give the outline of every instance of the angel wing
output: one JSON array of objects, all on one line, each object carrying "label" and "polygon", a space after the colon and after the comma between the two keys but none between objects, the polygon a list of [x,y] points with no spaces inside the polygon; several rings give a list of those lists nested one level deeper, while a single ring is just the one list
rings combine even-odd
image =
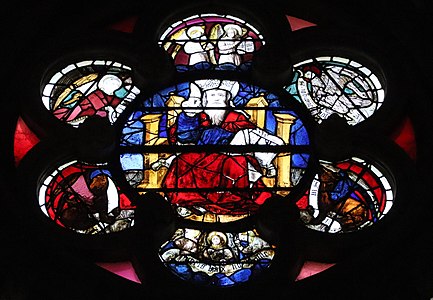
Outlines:
[{"label": "angel wing", "polygon": [[[217,40],[224,34],[223,28],[222,28],[221,24],[216,24],[211,28],[209,36],[211,43],[216,44]],[[217,64],[217,60],[215,56],[215,52],[216,51],[213,50],[209,51],[209,56],[211,63],[215,65]]]},{"label": "angel wing", "polygon": [[210,35],[209,36],[212,42],[216,42],[216,40],[220,38],[224,33],[224,31],[221,25],[222,24],[217,24],[213,26],[210,31]]},{"label": "angel wing", "polygon": [[170,36],[170,40],[166,42],[163,46],[164,50],[168,52],[169,47],[174,43],[176,44],[171,54],[172,57],[175,58],[177,53],[182,47],[189,39],[186,33],[186,28],[182,28]]},{"label": "angel wing", "polygon": [[187,30],[187,28],[185,27],[183,28],[182,28],[170,36],[170,41],[173,41],[179,44],[183,44],[182,45],[187,41],[189,40],[189,38],[186,32]]}]

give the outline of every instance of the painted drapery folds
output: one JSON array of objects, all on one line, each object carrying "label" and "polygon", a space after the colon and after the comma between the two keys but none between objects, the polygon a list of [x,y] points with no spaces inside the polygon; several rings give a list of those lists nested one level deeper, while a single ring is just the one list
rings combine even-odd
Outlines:
[{"label": "painted drapery folds", "polygon": [[[179,217],[193,221],[211,223],[227,223],[239,220],[254,214],[265,201],[274,195],[287,195],[301,179],[307,167],[310,156],[308,132],[300,116],[287,98],[283,99],[259,87],[239,81],[212,79],[202,79],[176,85],[163,90],[141,102],[131,114],[122,130],[120,160],[127,182],[140,193],[144,194],[148,191],[158,191],[172,206]],[[160,248],[160,256],[165,265],[182,279],[206,285],[231,286],[245,282],[269,266],[273,257],[275,247],[264,240],[252,229],[247,232],[206,232],[180,227],[176,234]]]},{"label": "painted drapery folds", "polygon": [[[140,192],[144,192],[150,189],[161,192],[182,217],[211,222],[226,222],[255,212],[262,203],[273,194],[287,194],[300,180],[308,164],[309,153],[303,152],[309,144],[308,132],[298,114],[289,106],[283,106],[284,100],[265,90],[255,86],[236,81],[212,79],[205,79],[187,83],[182,83],[166,89],[143,101],[131,115],[122,131],[121,144],[121,164],[128,182]],[[176,149],[175,153],[164,153],[164,149]],[[130,150],[142,148],[138,153]]]},{"label": "painted drapery folds", "polygon": [[132,102],[140,91],[133,83],[131,77],[132,72],[131,68],[121,63],[109,60],[83,60],[63,67],[50,78],[43,88],[42,93],[42,100],[45,107],[58,119],[72,126],[77,127],[87,119],[92,116],[99,116],[107,119],[113,124],[129,103]]}]

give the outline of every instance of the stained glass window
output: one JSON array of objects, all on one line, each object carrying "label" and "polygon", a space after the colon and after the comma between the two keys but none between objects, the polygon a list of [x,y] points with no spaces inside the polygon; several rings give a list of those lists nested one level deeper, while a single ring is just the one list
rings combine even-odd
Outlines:
[{"label": "stained glass window", "polygon": [[[159,192],[173,207],[179,217],[192,221],[210,223],[228,223],[240,220],[254,214],[265,201],[274,195],[287,195],[300,181],[308,165],[310,155],[308,131],[301,117],[303,112],[293,98],[285,96],[278,96],[262,88],[242,82],[216,79],[202,79],[189,82],[181,83],[158,92],[138,104],[122,129],[120,162],[128,183],[142,194],[152,191]],[[252,246],[254,250],[239,250],[239,236],[249,236],[252,244],[263,244],[266,249],[276,247],[270,245],[257,234],[252,226],[247,233],[214,231],[209,232],[180,227],[176,234],[160,248],[161,260],[180,278],[208,285],[229,286],[248,281],[251,275],[268,266],[275,250],[266,250],[267,255],[264,261],[250,258],[261,254],[262,247]],[[194,244],[195,250],[188,250],[181,247],[193,247]],[[205,254],[218,250],[220,254]],[[190,251],[191,255],[181,255],[185,251]],[[222,244],[211,244],[218,239]]]},{"label": "stained glass window", "polygon": [[202,285],[222,287],[227,287],[246,282],[258,274],[264,269],[268,268],[274,256],[274,247],[259,237],[257,233],[253,231],[242,232],[233,234],[216,231],[206,232],[186,228],[177,230],[171,240],[162,245],[159,254],[161,259],[170,270],[182,279],[196,282]]},{"label": "stained glass window", "polygon": [[39,204],[42,212],[60,226],[67,228],[82,234],[102,234],[121,231],[132,226],[134,221],[134,207],[126,195],[120,191],[113,180],[110,172],[105,165],[88,164],[76,161],[71,161],[60,166],[45,178],[39,189]]},{"label": "stained glass window", "polygon": [[341,233],[359,230],[366,226],[370,226],[382,219],[392,207],[394,196],[392,179],[388,179],[374,164],[370,164],[359,158],[354,157],[349,160],[344,161],[334,164],[323,161],[320,164],[320,171],[313,181],[307,195],[298,201],[298,206],[300,207],[301,218],[308,227],[315,230],[332,233]]},{"label": "stained glass window", "polygon": [[237,17],[229,15],[222,15],[209,13],[189,17],[174,23],[161,34],[159,44],[173,57],[177,70],[182,72],[194,70],[233,70],[244,71],[250,69],[253,55],[257,51],[265,44],[264,38],[252,25]]},{"label": "stained glass window", "polygon": [[[289,104],[295,100],[284,99],[256,86],[237,81],[210,79],[203,79],[188,83],[182,83],[159,92],[142,102],[129,117],[122,131],[120,160],[128,182],[142,194],[147,190],[161,191],[183,217],[213,221],[234,220],[257,210],[259,206],[274,193],[287,194],[300,180],[307,167],[310,154],[308,133],[300,114]],[[171,149],[177,152],[167,152]]]},{"label": "stained glass window", "polygon": [[43,86],[42,95],[42,100],[45,107],[58,119],[72,126],[77,127],[87,118],[91,116],[97,116],[108,118],[110,123],[114,123],[129,103],[132,102],[140,91],[134,84],[132,80],[132,72],[131,68],[118,62],[105,60],[83,60],[66,66],[51,76]]},{"label": "stained glass window", "polygon": [[291,85],[286,88],[294,97],[303,102],[317,121],[320,122],[333,114],[337,114],[345,118],[349,125],[355,125],[365,120],[382,106],[385,96],[385,89],[377,75],[372,72],[369,68],[351,59],[340,57],[323,57],[317,57],[295,64],[295,75]]},{"label": "stained glass window", "polygon": [[[275,16],[275,24],[262,11],[251,7],[243,11],[229,3],[213,10],[205,4],[196,6],[189,15],[179,7],[169,14],[166,7],[154,14],[134,12],[121,20],[110,20],[101,31],[103,54],[84,41],[79,53],[65,47],[52,50],[58,60],[50,61],[53,56],[41,54],[45,67],[28,72],[37,93],[24,94],[23,105],[31,104],[19,124],[34,141],[20,150],[18,129],[16,136],[16,163],[25,192],[22,203],[28,214],[42,216],[33,220],[53,241],[58,235],[69,255],[74,252],[94,264],[116,273],[111,263],[123,266],[139,289],[160,295],[199,297],[213,293],[218,296],[228,291],[244,296],[243,290],[282,288],[286,291],[309,282],[309,276],[330,269],[336,272],[354,256],[363,256],[381,239],[390,239],[409,223],[404,216],[411,200],[420,200],[409,192],[412,188],[413,161],[417,158],[413,124],[402,108],[396,72],[379,59],[370,59],[368,48],[345,47],[343,38],[324,51],[312,41],[303,45],[298,37],[316,27],[327,30],[319,20],[302,20],[272,9],[270,15]],[[284,60],[285,78],[264,74],[258,77],[254,62],[275,66],[294,53],[292,64]],[[403,119],[404,130],[391,133],[382,131],[388,111],[393,111],[392,126]],[[155,68],[166,57],[175,71],[159,78]],[[259,56],[270,49],[278,49],[276,57]],[[131,42],[128,54],[119,47],[125,40]],[[291,22],[290,26],[280,28],[276,18]],[[46,116],[53,128],[41,123],[41,116]],[[410,157],[400,150],[395,143],[409,152]],[[172,283],[180,289],[167,290]],[[333,122],[343,120],[348,124]]]}]

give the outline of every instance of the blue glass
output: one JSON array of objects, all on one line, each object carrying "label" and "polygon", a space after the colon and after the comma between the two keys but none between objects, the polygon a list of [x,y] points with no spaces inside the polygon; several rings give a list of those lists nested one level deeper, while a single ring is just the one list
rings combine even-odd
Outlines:
[{"label": "blue glass", "polygon": [[138,121],[133,121],[135,122],[130,123],[129,126],[123,128],[122,133],[122,135],[121,146],[142,145],[143,145],[143,131],[144,127],[142,122]]},{"label": "blue glass", "polygon": [[232,280],[228,277],[224,275],[223,277],[219,278],[217,282],[216,281],[216,285],[221,286],[231,286],[235,284],[236,282]]},{"label": "blue glass", "polygon": [[252,273],[250,269],[243,269],[236,272],[230,276],[231,279],[236,282],[244,282],[248,281]]},{"label": "blue glass", "polygon": [[[159,129],[157,133],[159,137],[163,138],[167,137],[169,114],[173,114],[174,109],[180,110],[182,107],[168,107],[167,102],[172,96],[181,97],[187,100],[190,96],[191,91],[189,82],[184,82],[162,90],[141,102],[136,111],[131,114],[122,131],[121,146],[136,145],[143,145],[143,124],[140,119],[143,115],[150,114],[160,114]],[[265,97],[270,109],[263,108],[265,110],[265,124],[263,130],[270,134],[276,135],[277,123],[274,113],[286,113],[290,114],[296,118],[291,127],[290,144],[295,145],[309,145],[309,137],[303,122],[296,112],[291,109],[287,109],[286,106],[290,107],[290,102],[282,105],[279,97],[262,88],[247,83],[239,82],[239,88],[236,95],[232,95],[231,102],[235,109],[240,111],[249,109],[245,106],[252,98]],[[200,144],[218,144],[216,143],[226,144],[228,139],[230,139],[230,135],[221,130],[221,140],[207,137],[200,142]],[[226,109],[231,109],[229,104]],[[278,108],[283,108],[280,110],[275,110]],[[207,110],[204,106],[202,109]]]},{"label": "blue glass", "polygon": [[120,155],[120,159],[121,165],[123,170],[139,170],[143,169],[143,156],[140,154],[126,153]]}]

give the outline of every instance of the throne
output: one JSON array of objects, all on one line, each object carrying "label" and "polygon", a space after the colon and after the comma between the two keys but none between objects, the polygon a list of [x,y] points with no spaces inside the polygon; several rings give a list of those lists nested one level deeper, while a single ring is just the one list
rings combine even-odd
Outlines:
[{"label": "throne", "polygon": [[[151,164],[162,158],[167,158],[174,153],[143,153],[144,169],[143,179],[138,187],[144,189],[159,189],[167,171],[167,168],[161,168],[158,170],[152,170]],[[279,153],[274,161],[277,171],[276,177],[272,178],[263,177],[263,180],[267,187],[276,188],[287,188],[292,186],[290,170],[291,168],[291,153]],[[168,145],[168,141],[166,137],[160,137],[159,132],[161,119],[163,115],[162,113],[154,113],[152,114],[147,114],[141,117],[141,122],[143,122],[145,135],[144,140],[144,146]],[[244,106],[243,111],[250,116],[250,121],[260,128],[265,128],[266,116],[266,107],[268,107],[268,103],[263,94],[257,97],[251,98],[249,102]],[[288,113],[274,113],[277,124],[277,134],[287,145],[290,140],[290,135],[291,125],[295,122],[296,118]],[[168,109],[167,114],[167,129],[174,124],[178,115],[181,111],[181,103],[186,99],[172,93],[166,103]],[[289,192],[280,190],[277,194],[286,194]]]}]

